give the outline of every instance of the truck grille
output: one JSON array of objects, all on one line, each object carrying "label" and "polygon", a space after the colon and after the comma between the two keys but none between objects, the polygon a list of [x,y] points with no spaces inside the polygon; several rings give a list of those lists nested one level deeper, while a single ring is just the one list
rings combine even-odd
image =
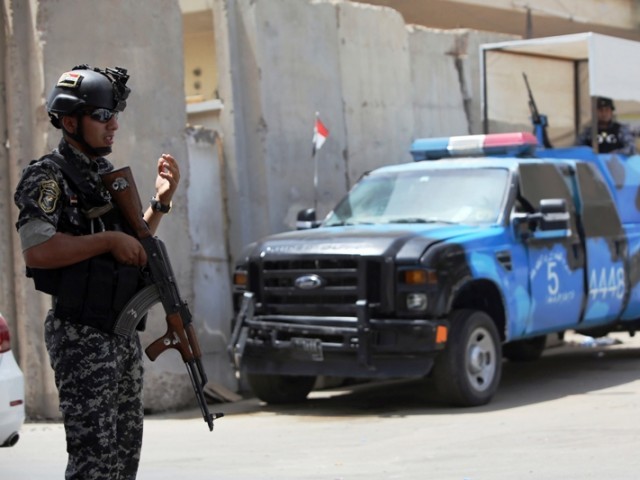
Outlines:
[{"label": "truck grille", "polygon": [[294,259],[264,259],[256,270],[259,281],[259,309],[266,314],[307,315],[318,315],[333,316],[340,315],[355,316],[355,302],[359,299],[366,299],[370,302],[379,302],[381,286],[381,268],[379,262],[358,257],[333,257],[329,259],[306,259],[298,257]]}]

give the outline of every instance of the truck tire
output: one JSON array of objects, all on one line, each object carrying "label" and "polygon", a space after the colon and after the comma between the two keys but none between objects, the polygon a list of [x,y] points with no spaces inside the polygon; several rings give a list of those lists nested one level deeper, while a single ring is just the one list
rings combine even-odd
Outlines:
[{"label": "truck tire", "polygon": [[295,403],[304,401],[313,388],[315,381],[315,377],[299,376],[271,375],[263,375],[247,374],[248,383],[256,397],[265,402],[271,404],[278,404]]},{"label": "truck tire", "polygon": [[546,345],[546,334],[528,339],[511,342],[503,345],[502,350],[503,356],[513,362],[529,362],[537,360],[541,357]]},{"label": "truck tire", "polygon": [[432,376],[438,396],[443,401],[451,406],[469,407],[487,404],[496,392],[500,381],[502,369],[502,352],[498,332],[494,322],[485,312],[473,310],[459,310],[452,313],[450,319],[451,325],[446,346],[436,359]]}]

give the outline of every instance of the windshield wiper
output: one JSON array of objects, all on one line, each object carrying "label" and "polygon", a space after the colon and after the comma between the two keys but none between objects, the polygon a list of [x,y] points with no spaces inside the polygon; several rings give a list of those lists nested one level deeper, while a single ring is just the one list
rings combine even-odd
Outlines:
[{"label": "windshield wiper", "polygon": [[339,226],[344,226],[365,225],[373,225],[374,223],[375,222],[355,221],[342,221],[340,222],[332,223],[328,223],[322,226],[328,227]]},{"label": "windshield wiper", "polygon": [[388,223],[402,223],[400,224],[409,223],[437,223],[454,224],[458,224],[458,222],[451,221],[442,219],[432,218],[427,219],[418,217],[409,217],[405,218],[395,219],[389,221]]}]

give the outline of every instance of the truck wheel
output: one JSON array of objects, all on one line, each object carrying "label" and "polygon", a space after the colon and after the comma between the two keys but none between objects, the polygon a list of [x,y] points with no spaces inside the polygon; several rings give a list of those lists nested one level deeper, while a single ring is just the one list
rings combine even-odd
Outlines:
[{"label": "truck wheel", "polygon": [[500,381],[502,366],[502,352],[497,328],[491,318],[483,312],[472,310],[460,310],[452,313],[450,318],[451,324],[447,343],[445,348],[436,359],[433,372],[434,384],[440,399],[453,406],[469,407],[487,404],[496,392]]},{"label": "truck wheel", "polygon": [[313,388],[315,381],[315,377],[299,376],[269,375],[260,375],[248,374],[247,377],[248,382],[254,394],[261,400],[270,404],[280,404],[300,402],[304,400]]},{"label": "truck wheel", "polygon": [[528,339],[508,343],[502,346],[502,352],[503,356],[513,362],[528,362],[537,360],[541,357],[546,345],[546,334]]}]

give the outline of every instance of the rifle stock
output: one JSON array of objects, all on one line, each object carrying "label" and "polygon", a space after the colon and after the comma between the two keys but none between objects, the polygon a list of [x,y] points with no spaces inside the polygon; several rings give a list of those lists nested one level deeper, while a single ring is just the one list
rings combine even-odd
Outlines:
[{"label": "rifle stock", "polygon": [[143,217],[141,202],[133,176],[129,167],[123,167],[103,175],[102,180],[125,219],[144,248],[148,259],[148,265],[153,285],[143,289],[128,302],[116,321],[114,333],[128,335],[132,334],[140,318],[156,303],[162,303],[166,316],[167,330],[165,334],[151,343],[144,351],[152,362],[165,351],[172,348],[177,350],[185,363],[204,419],[213,431],[213,420],[224,415],[220,413],[211,414],[208,409],[203,389],[207,382],[207,377],[202,364],[200,348],[191,319],[191,314],[186,303],[180,296],[166,249],[162,241],[153,236]]},{"label": "rifle stock", "polygon": [[135,181],[129,167],[123,167],[102,175],[102,180],[130,227],[133,228],[136,238],[141,239],[153,236],[152,235],[143,217],[142,206]]}]

